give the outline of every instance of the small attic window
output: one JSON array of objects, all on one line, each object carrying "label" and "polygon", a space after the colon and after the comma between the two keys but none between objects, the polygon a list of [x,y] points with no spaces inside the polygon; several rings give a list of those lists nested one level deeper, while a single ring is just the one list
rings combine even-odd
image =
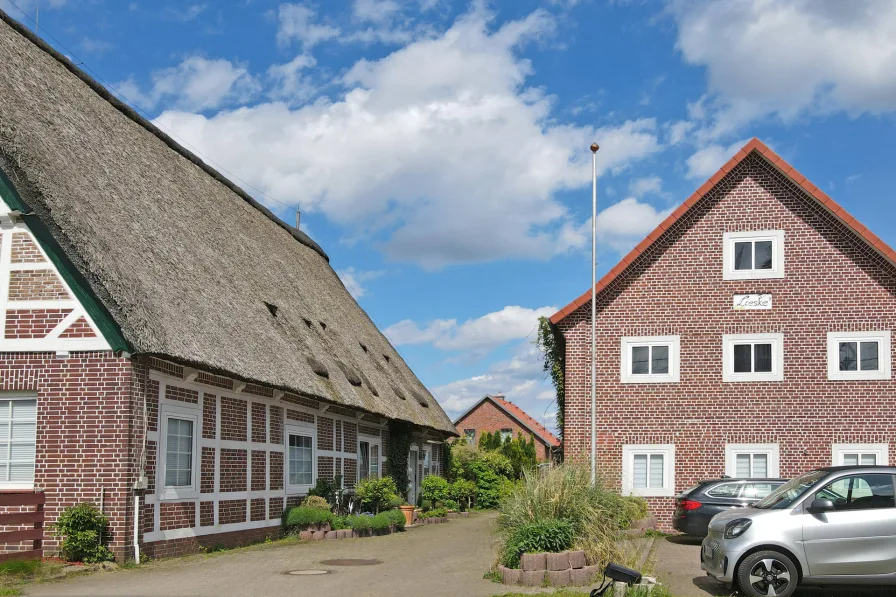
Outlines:
[{"label": "small attic window", "polygon": [[401,389],[396,386],[392,385],[392,389],[395,394],[398,398],[402,400],[406,400],[406,396],[405,395],[401,390]]},{"label": "small attic window", "polygon": [[359,344],[363,351],[366,353],[368,352],[368,348],[363,343],[359,342]]},{"label": "small attic window", "polygon": [[327,329],[327,326],[323,321],[319,322],[322,329],[325,330]]},{"label": "small attic window", "polygon": [[304,318],[303,317],[303,321],[308,328],[311,329],[313,325],[312,321],[308,319]]},{"label": "small attic window", "polygon": [[278,306],[268,302],[264,301],[264,303],[270,313],[273,317],[277,317],[278,310]]},{"label": "small attic window", "polygon": [[423,395],[417,391],[413,391],[412,393],[415,398],[420,405],[425,408],[429,408],[429,403]]},{"label": "small attic window", "polygon": [[391,360],[389,356],[385,354],[382,355],[387,363],[391,362]]}]

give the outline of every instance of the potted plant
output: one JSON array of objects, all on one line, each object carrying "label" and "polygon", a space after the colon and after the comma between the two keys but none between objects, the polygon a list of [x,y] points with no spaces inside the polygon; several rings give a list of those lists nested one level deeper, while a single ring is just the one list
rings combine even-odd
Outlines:
[{"label": "potted plant", "polygon": [[405,517],[407,527],[413,524],[413,518],[415,507],[407,503],[405,503],[399,506],[399,510],[402,512]]}]

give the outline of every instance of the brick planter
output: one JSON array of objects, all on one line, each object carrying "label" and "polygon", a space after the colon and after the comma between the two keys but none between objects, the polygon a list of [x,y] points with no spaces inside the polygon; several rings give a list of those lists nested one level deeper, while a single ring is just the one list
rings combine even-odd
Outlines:
[{"label": "brick planter", "polygon": [[584,551],[569,551],[554,554],[550,553],[523,554],[521,558],[521,569],[511,569],[500,565],[498,568],[503,584],[529,586],[534,587],[543,586],[546,580],[548,585],[556,587],[565,586],[585,586],[591,584],[594,578],[600,571],[599,566],[587,566]]},{"label": "brick planter", "polygon": [[379,535],[387,535],[400,531],[395,524],[389,528],[374,532],[370,529],[361,531],[354,531],[350,529],[332,530],[307,530],[299,532],[299,536],[302,541],[321,540],[337,540],[355,538],[367,537]]}]

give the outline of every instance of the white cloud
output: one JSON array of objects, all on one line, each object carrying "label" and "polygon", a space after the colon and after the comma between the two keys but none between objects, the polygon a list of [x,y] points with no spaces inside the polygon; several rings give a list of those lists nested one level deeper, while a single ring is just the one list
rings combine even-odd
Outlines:
[{"label": "white cloud", "polygon": [[433,388],[432,392],[444,409],[452,419],[460,415],[487,394],[501,393],[541,423],[548,423],[549,429],[554,427],[551,417],[544,415],[552,413],[556,409],[543,396],[550,393],[553,398],[553,391],[542,369],[542,354],[529,342],[517,346],[511,359],[497,362],[488,367],[483,374],[455,381]]},{"label": "white cloud", "polygon": [[208,7],[208,3],[196,3],[184,6],[170,7],[166,9],[168,14],[174,19],[178,21],[185,22],[192,21],[202,14]]},{"label": "white cloud", "polygon": [[438,349],[449,351],[462,351],[480,354],[512,341],[529,337],[536,331],[538,317],[553,315],[557,309],[552,306],[531,309],[518,306],[507,306],[501,310],[487,314],[475,319],[470,319],[458,325],[456,319],[435,320],[422,327],[411,320],[404,320],[387,328],[383,333],[396,345],[432,343]]},{"label": "white cloud", "polygon": [[230,103],[246,101],[260,91],[260,85],[243,65],[238,65],[223,59],[208,59],[198,56],[185,58],[178,66],[159,70],[152,73],[152,87],[145,91],[132,79],[116,84],[115,89],[129,101],[141,106],[151,108],[162,102],[188,110],[203,110],[214,109]]},{"label": "white cloud", "polygon": [[361,271],[357,270],[353,267],[349,267],[336,272],[348,291],[356,300],[367,294],[367,290],[365,284],[382,276],[385,272],[381,270],[375,270]]},{"label": "white cloud", "polygon": [[359,60],[342,78],[346,93],[338,100],[319,99],[295,109],[283,103],[260,104],[207,117],[178,111],[164,112],[158,120],[205,155],[279,201],[299,203],[304,211],[317,211],[351,231],[355,237],[385,238],[378,246],[388,257],[435,268],[450,264],[517,258],[547,259],[556,254],[562,224],[568,220],[567,210],[555,197],[556,192],[588,184],[590,172],[588,145],[596,138],[601,142],[601,170],[618,172],[659,149],[657,124],[649,118],[596,129],[559,122],[552,114],[553,100],[540,89],[525,86],[533,65],[518,55],[521,45],[554,32],[554,21],[542,10],[492,31],[489,15],[477,9],[459,19],[441,36],[416,41],[376,61]]},{"label": "white cloud", "polygon": [[268,77],[273,81],[273,88],[267,93],[271,98],[285,101],[291,104],[305,101],[313,95],[317,88],[310,76],[304,73],[310,69],[316,66],[316,60],[309,54],[300,54],[288,63],[272,65],[267,72]]},{"label": "white cloud", "polygon": [[35,10],[38,6],[42,9],[51,8],[60,8],[66,4],[68,0],[15,0],[15,5],[8,0],[0,0],[0,8],[15,18],[21,20],[28,20],[21,14],[24,12],[31,18],[35,18]]},{"label": "white cloud", "polygon": [[648,176],[650,177],[638,178],[630,182],[630,191],[633,196],[638,197],[642,197],[648,194],[659,194],[662,190],[662,181],[660,177],[656,176]]},{"label": "white cloud", "polygon": [[713,139],[736,130],[750,121],[768,114],[789,120],[803,114],[823,114],[842,110],[853,116],[863,113],[879,114],[896,110],[896,4],[891,0],[818,1],[814,0],[670,0],[670,11],[678,25],[678,47],[686,61],[707,68],[709,118],[700,135],[705,139]]},{"label": "white cloud", "polygon": [[338,36],[341,32],[338,28],[315,22],[316,12],[305,4],[280,4],[277,14],[278,22],[278,29],[276,37],[278,45],[285,47],[296,41],[300,43],[306,51],[311,49],[314,45]]},{"label": "white cloud", "polygon": [[389,21],[395,15],[400,12],[401,6],[393,0],[355,0],[352,8],[354,18],[363,22],[367,21],[377,23],[384,23]]},{"label": "white cloud", "polygon": [[[621,253],[627,252],[648,234],[673,211],[673,209],[659,210],[649,203],[642,202],[633,197],[630,197],[611,205],[597,214],[597,232],[599,251],[608,247],[614,251]],[[565,246],[569,250],[576,250],[591,246],[591,218],[588,218],[581,226],[568,225],[564,227],[561,246]]]},{"label": "white cloud", "polygon": [[743,139],[735,142],[728,146],[724,146],[719,144],[711,144],[697,151],[688,158],[686,162],[687,168],[687,177],[697,179],[708,178],[713,175],[716,171],[736,154],[748,141],[748,139]]}]

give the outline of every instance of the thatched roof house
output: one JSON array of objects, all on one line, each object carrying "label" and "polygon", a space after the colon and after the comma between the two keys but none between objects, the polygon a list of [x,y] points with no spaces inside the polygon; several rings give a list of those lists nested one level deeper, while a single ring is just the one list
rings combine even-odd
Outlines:
[{"label": "thatched roof house", "polygon": [[[345,486],[387,472],[409,482],[399,490],[411,501],[417,500],[421,478],[441,472],[441,441],[457,432],[443,410],[341,283],[322,248],[302,232],[284,223],[257,201],[127,106],[28,30],[0,10],[0,348],[0,409],[23,437],[12,438],[27,449],[19,460],[0,450],[0,489],[42,490],[50,523],[64,506],[90,498],[102,504],[111,522],[112,547],[120,558],[138,546],[156,556],[193,550],[203,543],[242,543],[276,533],[283,508],[296,503],[321,479],[341,480]],[[74,463],[60,458],[75,446],[80,456]]]},{"label": "thatched roof house", "polygon": [[1,14],[0,41],[0,166],[18,191],[28,223],[39,219],[85,282],[85,287],[121,334],[116,347],[134,354],[157,355],[190,365],[448,432],[455,430],[449,418],[343,285],[320,247],[305,234],[282,222],[253,198],[196,157],[6,15]]}]

